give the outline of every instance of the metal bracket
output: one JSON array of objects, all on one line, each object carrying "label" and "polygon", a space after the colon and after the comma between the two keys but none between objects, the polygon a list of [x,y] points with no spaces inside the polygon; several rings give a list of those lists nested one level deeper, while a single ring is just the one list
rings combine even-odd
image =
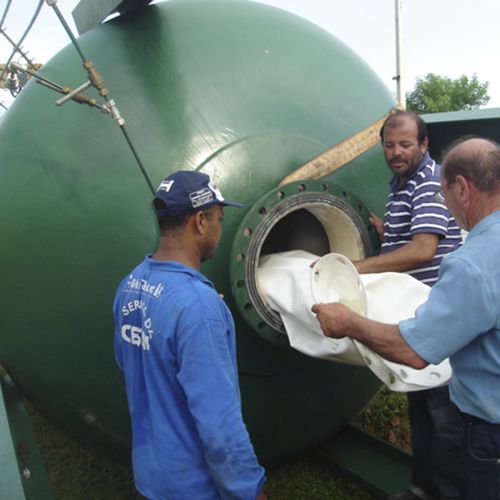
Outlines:
[{"label": "metal bracket", "polygon": [[80,0],[72,13],[77,30],[80,35],[98,25],[110,15],[116,12],[123,14],[149,4],[153,0]]},{"label": "metal bracket", "polygon": [[53,496],[32,426],[21,395],[11,378],[0,366],[0,490],[2,498],[7,498],[11,500],[53,500]]}]

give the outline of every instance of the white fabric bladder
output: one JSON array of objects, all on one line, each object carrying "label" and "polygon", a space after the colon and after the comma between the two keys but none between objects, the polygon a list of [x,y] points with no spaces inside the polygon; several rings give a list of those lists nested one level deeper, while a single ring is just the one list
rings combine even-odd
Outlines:
[{"label": "white fabric bladder", "polygon": [[420,370],[386,360],[359,342],[349,338],[335,339],[324,337],[316,317],[311,310],[313,303],[341,302],[359,314],[374,320],[392,324],[413,316],[416,308],[427,300],[430,288],[409,275],[398,273],[384,273],[359,275],[353,264],[344,256],[335,252],[321,257],[299,250],[261,256],[258,272],[258,280],[261,296],[265,298],[271,307],[280,314],[291,346],[306,355],[337,362],[358,365],[366,365],[390,390],[406,392],[426,389],[447,383],[452,373],[447,359],[438,365],[430,365]]}]

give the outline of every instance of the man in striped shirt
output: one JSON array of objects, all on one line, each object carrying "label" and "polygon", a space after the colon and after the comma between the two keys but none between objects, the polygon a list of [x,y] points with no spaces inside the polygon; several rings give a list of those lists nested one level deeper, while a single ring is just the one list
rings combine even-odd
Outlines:
[{"label": "man in striped shirt", "polygon": [[[462,241],[460,229],[444,204],[435,199],[435,195],[440,189],[440,166],[429,156],[427,130],[424,121],[414,112],[398,111],[388,117],[381,128],[380,135],[386,161],[393,173],[383,221],[372,213],[370,220],[382,240],[381,254],[354,263],[359,273],[394,272],[405,272],[431,287],[437,280],[439,266],[443,257],[458,247]],[[408,393],[409,415],[412,437],[412,484],[410,490],[393,496],[393,499],[458,498],[460,494],[459,484],[460,480],[462,429],[462,422],[459,412],[449,398],[448,386],[422,391]]]}]

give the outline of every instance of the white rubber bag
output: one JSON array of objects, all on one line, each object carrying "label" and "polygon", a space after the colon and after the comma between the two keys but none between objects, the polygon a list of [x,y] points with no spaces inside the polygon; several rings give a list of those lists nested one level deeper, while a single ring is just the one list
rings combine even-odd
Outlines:
[{"label": "white rubber bag", "polygon": [[324,336],[316,317],[311,310],[313,303],[341,302],[359,314],[380,322],[393,324],[413,316],[416,308],[427,300],[430,288],[408,275],[400,273],[384,273],[359,275],[351,262],[341,254],[331,253],[322,257],[300,250],[262,256],[258,272],[258,281],[261,294],[281,317],[292,347],[307,355],[338,362],[366,366],[391,390],[406,392],[426,389],[447,383],[451,375],[451,368],[447,359],[438,365],[430,365],[420,370],[386,360],[359,342],[349,338],[333,339]]}]

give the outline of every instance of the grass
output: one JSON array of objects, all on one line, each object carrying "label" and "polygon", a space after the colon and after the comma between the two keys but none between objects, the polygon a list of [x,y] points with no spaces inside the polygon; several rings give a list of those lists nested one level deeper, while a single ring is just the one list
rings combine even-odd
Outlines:
[{"label": "grass", "polygon": [[407,452],[411,452],[411,446],[410,442],[411,436],[409,423],[407,415],[408,411],[408,407],[406,395],[401,393],[391,392],[386,386],[382,386],[364,410],[354,418],[352,423],[356,425],[365,431],[374,435],[392,444],[401,448]]},{"label": "grass", "polygon": [[304,456],[289,464],[267,472],[268,479],[265,490],[269,500],[372,500],[374,497],[367,493],[358,485],[341,476],[336,475],[312,453]]},{"label": "grass", "polygon": [[98,456],[58,429],[42,415],[28,405],[28,409],[40,447],[45,466],[54,495],[57,500],[133,500],[143,498],[135,492],[129,468],[112,462],[105,458]]},{"label": "grass", "polygon": [[[91,452],[53,426],[48,420],[31,408],[30,413],[56,500],[134,500],[142,498],[135,491],[130,471],[127,467],[116,464]],[[266,493],[269,500],[370,500],[374,498],[359,486],[343,477],[335,474],[311,452],[286,465],[267,471]],[[407,410],[406,397],[400,394],[392,393],[383,386],[364,410],[353,419],[353,423],[387,441],[408,450],[410,433],[406,415]]]}]

